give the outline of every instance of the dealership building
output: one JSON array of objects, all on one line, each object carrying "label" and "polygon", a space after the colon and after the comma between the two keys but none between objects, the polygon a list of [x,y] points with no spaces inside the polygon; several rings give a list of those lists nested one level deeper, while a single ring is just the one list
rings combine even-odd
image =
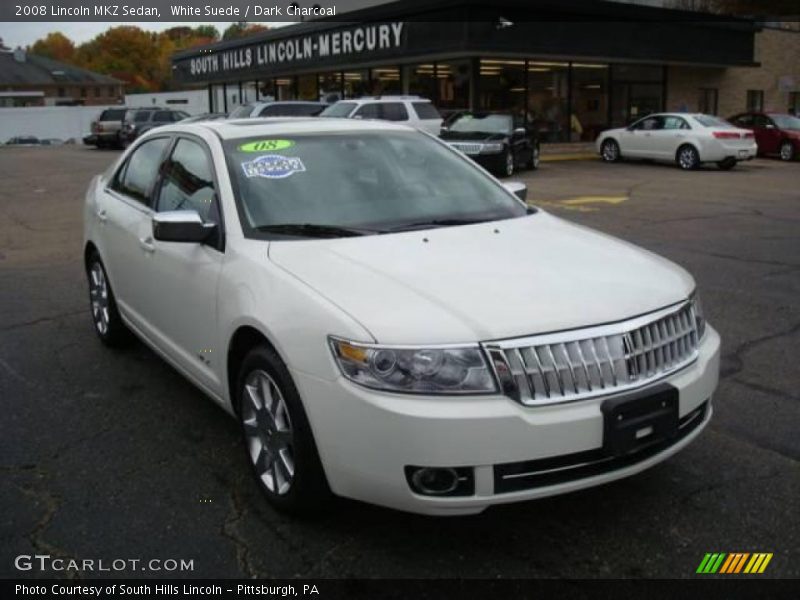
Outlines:
[{"label": "dealership building", "polygon": [[452,0],[413,0],[379,5],[347,14],[348,21],[321,20],[277,28],[250,37],[182,51],[173,56],[174,80],[185,87],[206,88],[210,112],[226,112],[245,102],[270,99],[332,100],[370,95],[415,94],[431,99],[442,112],[465,110],[510,111],[528,120],[545,142],[590,141],[604,128],[622,125],[653,111],[698,111],[726,116],[746,110],[800,111],[800,31],[783,23],[761,24],[745,19],[727,20],[657,7],[599,1],[499,0],[493,4]]}]

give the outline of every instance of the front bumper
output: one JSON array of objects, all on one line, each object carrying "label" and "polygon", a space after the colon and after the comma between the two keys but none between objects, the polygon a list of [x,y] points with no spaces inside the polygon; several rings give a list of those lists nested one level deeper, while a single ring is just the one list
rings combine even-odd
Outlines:
[{"label": "front bumper", "polygon": [[[685,423],[691,419],[691,428],[673,440],[670,445],[599,468],[570,471],[568,475],[538,477],[547,465],[569,463],[574,458],[593,456],[603,445],[603,418],[600,406],[609,396],[558,405],[525,407],[502,395],[434,398],[383,393],[357,386],[342,378],[330,382],[295,370],[292,374],[304,402],[331,490],[339,495],[412,512],[439,515],[475,514],[494,504],[507,503],[560,494],[613,481],[639,472],[664,460],[691,442],[707,424],[712,414],[710,399],[718,383],[720,337],[708,326],[696,362],[652,385],[670,384],[679,392],[679,416]],[[474,469],[474,493],[468,496],[425,496],[412,492],[403,469],[407,466],[466,467]],[[530,481],[503,486],[504,473],[535,473]]]}]

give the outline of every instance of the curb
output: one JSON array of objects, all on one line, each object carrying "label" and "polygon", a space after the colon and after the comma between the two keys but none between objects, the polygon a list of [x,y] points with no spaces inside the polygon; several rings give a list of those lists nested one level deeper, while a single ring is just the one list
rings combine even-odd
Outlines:
[{"label": "curb", "polygon": [[540,155],[540,162],[555,162],[560,161],[583,160],[599,160],[599,155],[592,153],[571,153],[567,154],[562,154]]}]

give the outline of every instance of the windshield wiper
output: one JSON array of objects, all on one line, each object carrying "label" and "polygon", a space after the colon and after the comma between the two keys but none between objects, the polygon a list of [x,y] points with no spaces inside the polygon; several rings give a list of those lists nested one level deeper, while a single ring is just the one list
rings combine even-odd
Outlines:
[{"label": "windshield wiper", "polygon": [[475,219],[453,218],[448,218],[444,219],[434,219],[426,221],[415,222],[399,226],[391,229],[391,231],[402,231],[435,227],[440,227],[466,225],[481,223],[489,221],[491,219]]},{"label": "windshield wiper", "polygon": [[287,224],[282,224],[264,225],[254,228],[260,232],[282,234],[294,236],[313,237],[350,237],[361,236],[374,233],[380,233],[380,231],[367,229],[307,223],[302,223],[294,224],[291,223]]}]

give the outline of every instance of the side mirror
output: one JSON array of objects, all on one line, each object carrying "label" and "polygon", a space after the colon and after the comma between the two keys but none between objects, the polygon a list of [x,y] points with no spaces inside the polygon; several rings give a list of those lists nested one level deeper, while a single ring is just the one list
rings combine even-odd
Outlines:
[{"label": "side mirror", "polygon": [[527,130],[523,127],[518,127],[513,130],[513,135],[516,136],[523,136],[527,135]]},{"label": "side mirror", "polygon": [[772,123],[767,123],[765,126],[766,129],[775,129],[775,125]]},{"label": "side mirror", "polygon": [[161,241],[192,243],[198,243],[206,241],[217,230],[217,225],[212,223],[204,223],[199,214],[193,210],[180,210],[178,211],[167,211],[155,214],[152,219],[154,239]]},{"label": "side mirror", "polygon": [[502,184],[504,188],[508,191],[512,193],[525,203],[527,195],[527,185],[521,182],[513,181],[511,182],[507,182]]}]

